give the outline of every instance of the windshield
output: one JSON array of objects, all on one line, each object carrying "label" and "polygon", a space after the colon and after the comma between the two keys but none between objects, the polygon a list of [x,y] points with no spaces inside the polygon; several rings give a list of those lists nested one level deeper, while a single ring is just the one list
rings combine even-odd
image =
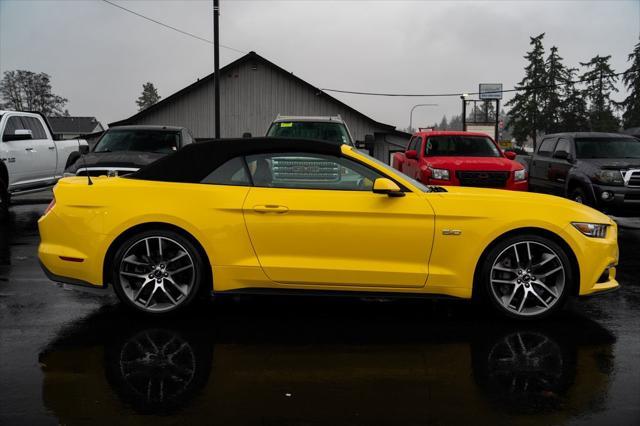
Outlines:
[{"label": "windshield", "polygon": [[272,124],[267,134],[268,137],[298,138],[313,139],[337,142],[353,146],[351,139],[345,125],[341,123],[331,122],[292,121],[290,122],[276,122]]},{"label": "windshield", "polygon": [[[394,175],[398,173],[398,171],[387,164],[373,157],[362,151],[358,150],[357,149],[357,153],[365,157],[380,166],[384,171]],[[424,192],[432,192],[431,189],[420,182],[408,176],[403,174],[402,178],[406,180],[419,189]]]},{"label": "windshield", "polygon": [[171,132],[159,130],[151,130],[132,129],[128,130],[111,130],[107,131],[97,144],[93,152],[139,151],[146,152],[166,153],[170,153],[177,150],[179,145],[179,132]]},{"label": "windshield", "polygon": [[621,159],[623,158],[640,159],[640,140],[629,138],[576,138],[576,155],[578,159],[599,158]]},{"label": "windshield", "polygon": [[476,157],[501,157],[502,155],[491,139],[487,137],[475,136],[451,136],[443,135],[441,136],[430,136],[427,140],[425,151],[425,156],[453,156]]}]

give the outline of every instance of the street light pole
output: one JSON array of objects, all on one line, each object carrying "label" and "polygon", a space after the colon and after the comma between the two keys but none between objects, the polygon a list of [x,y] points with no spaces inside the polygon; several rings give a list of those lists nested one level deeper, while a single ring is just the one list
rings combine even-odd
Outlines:
[{"label": "street light pole", "polygon": [[412,122],[412,116],[414,111],[417,107],[426,106],[438,106],[438,104],[417,104],[413,106],[410,111],[410,124],[409,128],[413,131]]},{"label": "street light pole", "polygon": [[219,66],[219,0],[213,0],[213,19],[214,41],[214,132],[216,140],[220,138],[220,89]]}]

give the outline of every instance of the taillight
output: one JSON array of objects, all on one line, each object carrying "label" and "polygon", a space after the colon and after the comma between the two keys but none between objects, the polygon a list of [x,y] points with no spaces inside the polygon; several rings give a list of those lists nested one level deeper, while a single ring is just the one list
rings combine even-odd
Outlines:
[{"label": "taillight", "polygon": [[56,202],[55,197],[54,197],[45,210],[43,216],[47,214],[52,210],[55,205]]}]

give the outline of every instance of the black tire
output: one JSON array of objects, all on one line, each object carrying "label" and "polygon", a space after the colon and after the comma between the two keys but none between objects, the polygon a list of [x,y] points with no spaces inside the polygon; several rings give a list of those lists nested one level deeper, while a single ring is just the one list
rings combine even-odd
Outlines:
[{"label": "black tire", "polygon": [[500,241],[492,247],[482,260],[479,270],[478,283],[481,287],[483,298],[493,309],[502,315],[519,320],[532,320],[550,316],[562,309],[575,285],[571,264],[565,249],[549,238],[533,234],[522,234],[509,237]]},{"label": "black tire", "polygon": [[[159,229],[145,231],[134,235],[125,240],[118,248],[113,258],[111,276],[114,289],[121,302],[127,307],[145,314],[160,316],[182,312],[201,299],[208,287],[206,283],[208,275],[205,270],[205,263],[200,252],[189,239],[177,232]],[[184,262],[189,262],[192,266],[183,271],[189,264],[184,267]],[[182,255],[178,260],[169,260],[177,257],[177,253]],[[135,255],[141,250],[145,253],[141,256]],[[146,250],[151,250],[151,256],[146,256]],[[146,249],[145,240],[149,242],[149,249]],[[125,256],[132,261],[123,261]],[[140,290],[141,286],[146,284],[145,288]],[[128,274],[125,279],[122,273]],[[163,243],[164,251],[160,251]],[[186,278],[184,274],[189,274]]]},{"label": "black tire", "polygon": [[595,204],[593,201],[591,196],[587,193],[583,187],[579,186],[570,191],[569,198],[574,201],[591,207]]},{"label": "black tire", "polygon": [[5,210],[9,207],[11,199],[11,195],[8,191],[8,185],[5,181],[3,176],[0,176],[0,209]]}]

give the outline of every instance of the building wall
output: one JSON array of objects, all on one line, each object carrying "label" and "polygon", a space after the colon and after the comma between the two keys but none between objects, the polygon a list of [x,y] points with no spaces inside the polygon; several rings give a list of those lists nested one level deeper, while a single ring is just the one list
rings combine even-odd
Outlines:
[{"label": "building wall", "polygon": [[[247,131],[256,136],[264,135],[273,119],[279,114],[286,115],[342,115],[356,141],[364,141],[365,137],[384,130],[376,127],[371,121],[333,101],[324,95],[319,95],[311,88],[292,78],[288,78],[286,73],[260,61],[245,61],[221,74],[221,137],[239,137]],[[182,126],[188,127],[196,138],[214,137],[213,116],[213,80],[208,80],[200,86],[131,122],[129,124],[158,124]]]}]

